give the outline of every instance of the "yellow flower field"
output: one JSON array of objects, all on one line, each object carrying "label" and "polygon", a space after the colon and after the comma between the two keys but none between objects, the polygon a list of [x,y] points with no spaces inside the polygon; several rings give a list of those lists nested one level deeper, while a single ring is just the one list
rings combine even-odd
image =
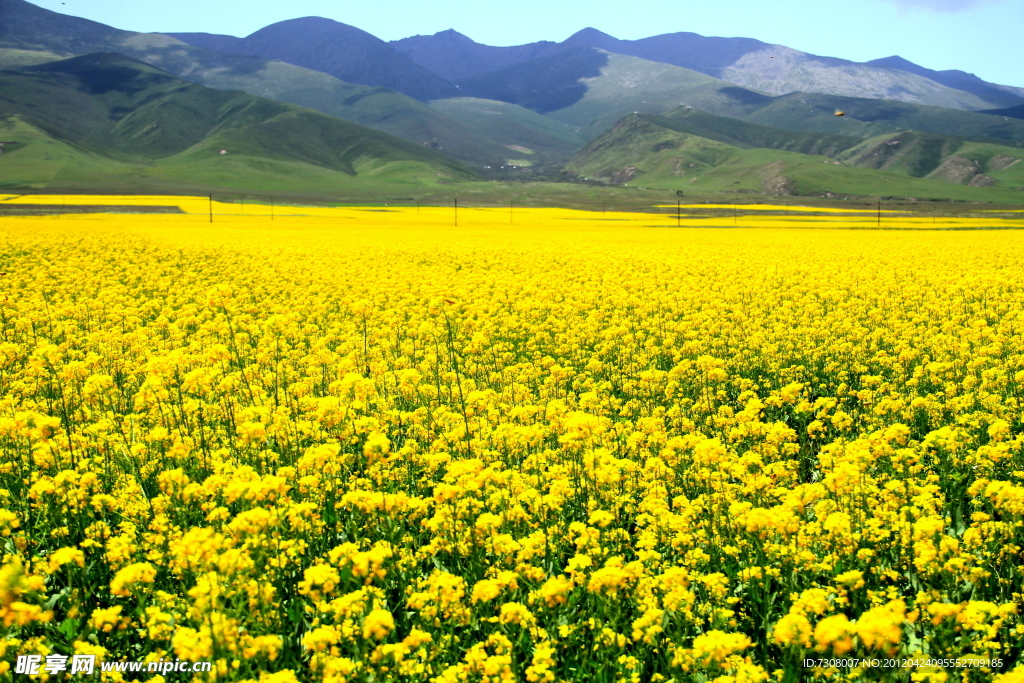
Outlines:
[{"label": "yellow flower field", "polygon": [[[206,199],[75,197],[73,203],[179,205],[185,214],[0,217],[0,676],[14,676],[17,655],[94,654],[105,661],[211,660],[214,668],[196,681],[596,682],[925,681],[1020,683],[1024,642],[1024,231],[856,230],[858,217],[741,217],[737,229],[672,229],[676,217],[553,210],[461,209],[457,228],[446,208],[307,208],[219,205],[211,226]],[[1011,227],[1013,221],[962,218],[955,227]],[[135,676],[105,671],[103,681]]]}]

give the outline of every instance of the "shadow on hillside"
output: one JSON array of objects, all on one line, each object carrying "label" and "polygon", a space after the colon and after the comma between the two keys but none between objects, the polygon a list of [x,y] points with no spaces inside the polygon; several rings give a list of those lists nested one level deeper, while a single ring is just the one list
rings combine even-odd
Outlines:
[{"label": "shadow on hillside", "polygon": [[585,47],[573,49],[551,56],[533,60],[464,80],[459,85],[466,95],[514,103],[542,114],[571,106],[582,99],[588,91],[588,86],[580,80],[599,76],[609,60],[609,54],[600,50]]}]

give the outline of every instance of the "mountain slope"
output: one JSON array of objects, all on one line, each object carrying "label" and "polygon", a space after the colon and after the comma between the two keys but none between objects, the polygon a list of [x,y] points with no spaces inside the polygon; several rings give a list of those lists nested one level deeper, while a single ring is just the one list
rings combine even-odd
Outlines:
[{"label": "mountain slope", "polygon": [[908,131],[870,139],[840,153],[837,157],[843,163],[882,170],[899,172],[909,176],[933,179],[979,187],[1018,185],[1024,182],[1024,150],[977,142],[953,136],[945,136]]},{"label": "mountain slope", "polygon": [[589,139],[609,128],[621,117],[634,111],[658,114],[685,102],[718,113],[740,117],[749,113],[770,97],[737,87],[693,71],[591,48],[575,48],[571,50],[463,80],[461,88],[476,97],[506,101],[534,110],[562,122],[581,127],[584,139]]},{"label": "mountain slope", "polygon": [[764,148],[833,157],[864,142],[858,137],[807,132],[797,132],[769,127],[711,114],[689,106],[680,106],[659,116],[649,116],[647,120],[680,133],[691,135],[745,149],[752,148]]},{"label": "mountain slope", "polygon": [[61,59],[60,55],[51,52],[39,50],[24,50],[13,48],[0,48],[0,69],[15,69]]},{"label": "mountain slope", "polygon": [[[779,128],[868,137],[903,130],[914,130],[945,135],[956,135],[969,138],[984,138],[999,143],[1014,146],[1024,145],[1024,122],[1010,118],[993,117],[988,114],[895,101],[843,97],[808,93],[793,93],[770,99],[744,118],[748,121]],[[834,115],[838,111],[845,113],[842,117]]]},{"label": "mountain slope", "polygon": [[944,86],[918,74],[830,57],[823,57],[751,39],[708,37],[685,32],[660,35],[633,41],[617,39],[592,29],[586,29],[567,39],[566,44],[591,47],[691,69],[748,88],[776,95],[798,92],[816,92],[842,96],[897,100],[964,109],[985,109],[988,103],[1004,99],[988,99]]},{"label": "mountain slope", "polygon": [[938,71],[922,67],[898,56],[894,56],[868,61],[866,64],[913,73],[922,76],[942,85],[976,95],[990,102],[1000,102],[1003,107],[1021,104],[1020,100],[1024,97],[1024,88],[992,84],[987,82],[973,74],[957,70],[950,70]]},{"label": "mountain slope", "polygon": [[[715,117],[705,113],[679,110],[672,117],[631,114],[583,149],[566,167],[567,172],[593,180],[655,188],[683,190],[750,192],[765,194],[860,195],[1019,200],[1024,186],[1023,150],[915,133],[881,137],[840,150],[836,147],[858,141],[825,137],[816,145],[793,137],[791,132],[760,127],[733,126],[728,120],[716,125]],[[813,154],[802,154],[784,148],[795,146],[828,150],[834,158]],[[688,129],[708,131],[738,144],[731,144],[684,132]]]},{"label": "mountain slope", "polygon": [[[428,105],[382,88],[378,88],[346,98],[341,106],[323,107],[327,113],[373,127],[419,144],[479,170],[483,167],[499,167],[523,156],[513,146],[529,146],[534,166],[559,166],[570,158],[579,146],[574,137],[574,128],[558,123],[515,105],[471,98],[456,98],[437,100]],[[395,103],[396,96],[409,101]],[[490,115],[478,113],[489,109]],[[561,134],[567,128],[569,135]]]},{"label": "mountain slope", "polygon": [[206,34],[168,34],[185,42],[239,55],[253,55],[266,59],[274,59],[329,74],[348,83],[387,87],[420,100],[428,100],[459,95],[455,87],[395,50],[383,41],[357,28],[332,20],[316,17],[305,17],[272,24],[242,39],[230,40],[231,36],[210,36]]},{"label": "mountain slope", "polygon": [[543,41],[519,46],[503,47],[483,45],[454,30],[450,29],[429,36],[419,35],[389,42],[395,50],[405,55],[418,64],[452,83],[460,83],[463,78],[504,68],[561,51],[561,44],[550,41]]},{"label": "mountain slope", "polygon": [[241,50],[240,45],[244,39],[235,36],[197,32],[191,33],[178,33],[168,32],[164,34],[187,44],[205,49],[234,54],[252,54]]},{"label": "mountain slope", "polygon": [[566,108],[580,101],[589,91],[587,80],[602,76],[602,69],[608,65],[610,55],[603,51],[586,48],[578,48],[547,57],[543,57],[492,72],[466,79],[459,85],[465,94],[482,98],[510,102],[541,113],[545,113]]},{"label": "mountain slope", "polygon": [[431,108],[450,119],[464,125],[463,137],[472,130],[486,130],[489,139],[500,143],[504,149],[505,163],[514,163],[518,166],[530,166],[537,167],[560,166],[570,159],[581,146],[578,128],[541,115],[518,105],[492,100],[464,97],[432,101]]},{"label": "mountain slope", "polygon": [[25,133],[31,141],[0,156],[0,178],[7,183],[46,182],[46,178],[11,177],[8,170],[15,165],[27,168],[33,151],[42,166],[48,154],[46,147],[63,150],[68,162],[82,166],[82,159],[108,167],[101,176],[146,174],[156,177],[172,168],[191,183],[244,187],[256,178],[261,182],[293,187],[301,177],[315,177],[336,185],[370,176],[393,182],[435,182],[438,177],[466,178],[472,175],[459,165],[431,151],[380,132],[310,110],[234,91],[215,90],[189,83],[142,62],[117,54],[99,53],[12,71],[0,72],[0,106],[6,127]]},{"label": "mountain slope", "polygon": [[0,47],[37,51],[48,51],[63,55],[71,55],[96,51],[97,47],[127,40],[135,34],[110,27],[100,23],[45,10],[23,0],[0,0]]},{"label": "mountain slope", "polygon": [[981,113],[1004,117],[1005,118],[1011,118],[1024,119],[1024,105],[1016,105],[1018,106],[1003,109],[991,110],[986,110]]}]

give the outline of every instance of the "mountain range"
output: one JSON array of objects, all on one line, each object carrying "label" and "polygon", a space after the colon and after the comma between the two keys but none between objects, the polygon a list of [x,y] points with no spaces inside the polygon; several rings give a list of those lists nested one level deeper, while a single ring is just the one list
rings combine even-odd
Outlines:
[{"label": "mountain range", "polygon": [[896,100],[973,110],[1010,106],[1024,103],[1024,88],[989,84],[973,75],[957,71],[931,71],[896,56],[865,63],[808,54],[783,46],[746,38],[705,37],[694,33],[670,33],[637,40],[621,40],[591,28],[585,28],[559,44],[546,41],[511,47],[496,47],[479,44],[451,29],[428,36],[416,36],[391,42],[395,49],[434,73],[461,85],[467,78],[579,48],[597,48],[608,52],[686,68],[741,86],[776,95],[798,92],[813,92],[854,97]]},{"label": "mountain range", "polygon": [[[600,178],[615,183],[622,175],[682,183],[685,168],[704,168],[699,185],[741,162],[808,166],[821,182],[799,182],[783,173],[768,173],[787,191],[816,193],[830,184],[884,190],[871,173],[898,174],[912,184],[958,184],[965,190],[1017,187],[1015,148],[1024,147],[1024,88],[990,83],[962,71],[932,71],[896,56],[861,63],[811,54],[748,38],[705,37],[692,33],[673,33],[625,41],[588,27],[565,39],[505,47],[483,45],[453,30],[386,42],[353,26],[316,16],[277,22],[245,37],[200,33],[140,34],[45,10],[23,0],[0,0],[0,103],[0,125],[14,126],[38,145],[68,145],[68,159],[127,165],[151,178],[173,158],[197,162],[227,136],[239,151],[229,157],[251,178],[258,161],[305,164],[356,179],[378,151],[387,176],[424,179],[423,167],[435,168],[433,178],[532,177]],[[349,146],[361,160],[319,157],[280,122],[285,121],[321,145],[364,134],[370,147]],[[44,112],[21,95],[39,90],[44,101],[75,104],[92,112],[91,124],[74,125],[57,111]],[[264,117],[219,120],[217,97],[256,97],[245,108]],[[730,162],[709,165],[686,156],[666,156],[673,148]],[[185,114],[193,100],[206,102],[192,132]],[[8,143],[0,180],[6,183],[18,148]],[[95,93],[81,75],[87,67],[109,90]],[[419,169],[410,175],[392,174],[400,157]],[[283,134],[289,145],[271,145],[265,131]],[[721,190],[749,191],[753,186],[745,181]],[[152,105],[133,97],[136,91],[149,93]],[[135,74],[119,81],[118,72]]]},{"label": "mountain range", "polygon": [[[489,118],[472,125],[438,112],[419,100],[379,84],[367,85],[343,81],[329,74],[272,58],[224,52],[191,45],[164,34],[144,34],[118,30],[98,23],[45,10],[23,0],[0,0],[0,68],[17,68],[82,54],[108,52],[129,55],[191,82],[218,89],[241,90],[251,94],[314,109],[386,132],[429,148],[477,168],[500,166],[525,155],[513,147],[526,147],[539,167],[557,166],[568,160],[578,146],[573,137],[576,130],[544,120],[540,128],[532,127],[533,113],[505,106],[506,113],[519,122],[519,126],[501,122],[493,132],[487,129]],[[385,51],[394,52],[379,40]],[[396,54],[399,62],[408,61]]]},{"label": "mountain range", "polygon": [[572,125],[580,126],[587,140],[610,128],[619,118],[630,113],[658,113],[686,104],[720,115],[791,130],[837,133],[863,137],[909,129],[935,133],[988,138],[1009,144],[1024,144],[1024,128],[1019,120],[977,112],[897,101],[813,93],[793,93],[775,96],[733,85],[690,69],[609,52],[598,48],[579,47],[563,53],[539,58],[465,79],[462,88],[475,95],[514,103]]}]

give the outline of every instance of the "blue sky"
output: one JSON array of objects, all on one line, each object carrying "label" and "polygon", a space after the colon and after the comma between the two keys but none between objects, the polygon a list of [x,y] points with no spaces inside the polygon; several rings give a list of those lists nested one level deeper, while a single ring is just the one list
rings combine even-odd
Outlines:
[{"label": "blue sky", "polygon": [[389,0],[367,1],[293,0],[286,2],[261,0],[34,0],[34,4],[56,11],[99,21],[122,29],[150,32],[209,32],[243,36],[276,21],[305,16],[323,16],[361,28],[387,41],[453,28],[484,44],[511,45],[542,40],[560,41],[587,25],[623,39],[635,39],[668,32],[690,31],[705,35],[750,37],[807,52],[861,61],[897,54],[930,69],[964,69],[992,82],[1024,87],[1024,0],[653,0],[516,0],[513,4],[463,0]]}]

